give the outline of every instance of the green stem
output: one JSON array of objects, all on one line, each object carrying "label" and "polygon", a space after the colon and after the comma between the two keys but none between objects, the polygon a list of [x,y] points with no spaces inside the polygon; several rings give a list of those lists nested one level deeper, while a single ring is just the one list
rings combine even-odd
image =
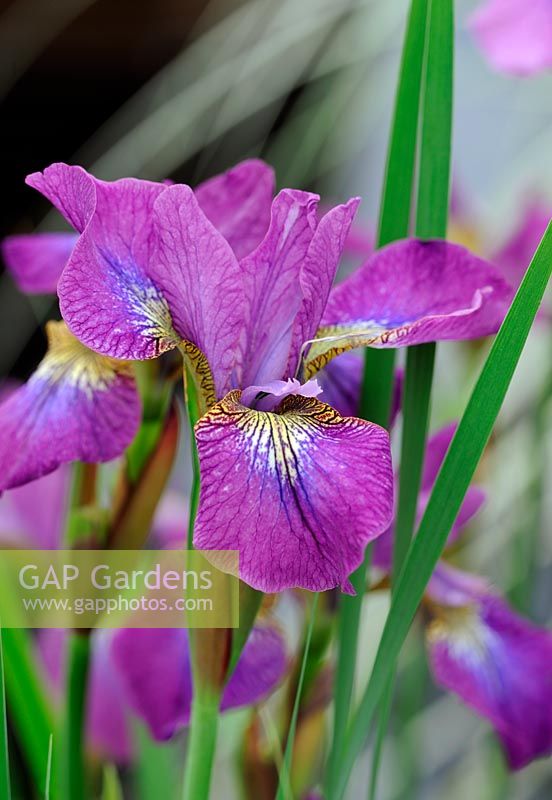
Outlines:
[{"label": "green stem", "polygon": [[332,745],[328,759],[327,769],[329,775],[333,775],[337,770],[349,717],[349,711],[353,692],[360,617],[366,586],[366,576],[371,560],[371,547],[367,546],[363,564],[351,575],[350,580],[356,592],[354,596],[342,594],[339,599],[339,616],[337,634],[337,646],[338,650],[334,683],[334,712]]},{"label": "green stem", "polygon": [[[217,739],[220,698],[220,691],[204,680],[201,671],[197,648],[198,644],[194,632],[190,631],[190,648],[193,678],[193,696],[190,723],[190,730],[183,787],[183,800],[194,798],[208,800]],[[194,429],[200,416],[199,403],[195,384],[185,365],[184,370],[185,395],[190,429],[190,439],[192,451],[193,479],[191,492],[187,542],[188,549],[193,549],[194,528],[199,499],[200,481],[199,462]]]},{"label": "green stem", "polygon": [[3,632],[0,627],[0,797],[10,800],[11,794],[8,742],[7,720],[3,657],[3,643],[2,645]]},{"label": "green stem", "polygon": [[403,428],[401,446],[399,491],[393,550],[393,575],[397,576],[400,572],[409,546],[414,529],[429,419],[430,401],[435,354],[435,345],[431,343],[408,348],[403,397]]},{"label": "green stem", "polygon": [[290,775],[295,735],[305,679],[310,649],[316,616],[319,594],[314,593],[311,609],[311,614],[306,635],[301,666],[286,744],[285,752],[281,770],[276,800],[287,800],[287,798],[292,798]]},{"label": "green stem", "polygon": [[[427,9],[427,0],[412,0],[405,36],[387,158],[386,171],[382,192],[377,240],[380,247],[408,235],[415,168]],[[326,786],[328,790],[334,784],[338,770],[341,750],[349,715],[357,656],[358,632],[362,602],[364,594],[358,587],[364,587],[370,556],[367,551],[364,564],[350,577],[357,594],[354,598],[341,596],[338,623],[338,651],[334,695],[334,721],[331,747],[326,773]],[[393,350],[379,350],[367,348],[365,352],[363,379],[359,415],[385,427],[389,424],[394,378],[395,354]]]},{"label": "green stem", "polygon": [[83,754],[84,748],[87,683],[89,666],[90,644],[90,637],[88,632],[72,634],[69,643],[66,723],[64,749],[64,761],[62,765],[62,778],[63,796],[69,800],[83,800],[87,795],[87,785]]},{"label": "green stem", "polygon": [[47,769],[47,757],[50,739],[53,729],[53,721],[51,711],[44,696],[41,678],[37,671],[35,654],[27,631],[20,629],[3,629],[2,634],[4,663],[6,686],[11,721],[23,754],[30,769],[38,793],[43,794],[46,785]]},{"label": "green stem", "polygon": [[[67,686],[63,736],[61,740],[62,756],[60,763],[62,796],[68,800],[83,800],[87,795],[87,785],[85,759],[86,703],[90,650],[90,631],[72,631],[69,636],[66,660],[67,666],[66,676]],[[80,543],[90,532],[88,526],[83,524],[82,508],[95,502],[97,469],[96,464],[76,463],[73,468],[73,478],[65,534],[65,546],[69,548],[78,547]]]},{"label": "green stem", "polygon": [[380,705],[379,712],[380,716],[376,733],[370,777],[368,796],[369,800],[375,800],[376,796],[378,781],[379,769],[385,736],[388,728],[393,701],[395,676],[393,675],[389,681],[382,698]]},{"label": "green stem", "polygon": [[203,693],[194,690],[194,697],[192,703],[188,749],[184,783],[182,796],[183,800],[208,800],[217,738],[219,710],[219,696],[215,693]]}]

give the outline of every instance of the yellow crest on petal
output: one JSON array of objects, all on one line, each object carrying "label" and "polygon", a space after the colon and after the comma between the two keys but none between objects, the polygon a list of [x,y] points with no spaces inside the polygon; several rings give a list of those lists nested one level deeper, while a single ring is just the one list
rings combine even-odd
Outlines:
[{"label": "yellow crest on petal", "polygon": [[34,375],[51,383],[62,382],[74,386],[89,395],[97,391],[105,391],[119,375],[133,378],[133,370],[130,362],[104,356],[89,349],[71,333],[64,322],[49,321],[45,327],[48,341],[48,352]]}]

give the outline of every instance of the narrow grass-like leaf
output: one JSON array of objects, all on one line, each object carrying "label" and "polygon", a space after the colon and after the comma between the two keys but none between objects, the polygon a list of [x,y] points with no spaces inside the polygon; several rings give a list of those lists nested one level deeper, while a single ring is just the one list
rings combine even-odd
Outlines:
[{"label": "narrow grass-like leaf", "polygon": [[48,752],[46,772],[45,786],[44,795],[45,800],[50,800],[51,792],[52,767],[53,755],[53,735],[50,735],[48,748]]},{"label": "narrow grass-like leaf", "polygon": [[[420,118],[420,156],[416,216],[416,234],[422,238],[445,238],[447,229],[450,174],[453,95],[453,55],[454,43],[453,0],[430,0],[427,24],[425,63],[423,82],[423,103]],[[401,445],[399,492],[393,551],[393,580],[400,574],[414,530],[429,420],[436,344],[429,343],[408,349],[403,397],[403,425]],[[371,784],[375,792],[385,730],[392,705],[393,688],[387,686],[379,717]]]},{"label": "narrow grass-like leaf", "polygon": [[354,763],[363,746],[368,729],[428,582],[445,545],[448,536],[493,428],[552,272],[552,223],[543,238],[495,340],[442,465],[416,536],[412,542],[403,568],[398,580],[370,679],[352,724],[343,753],[340,775],[336,790],[331,794],[332,800],[342,797]]},{"label": "narrow grass-like leaf", "polygon": [[103,769],[103,778],[102,795],[101,800],[123,800],[123,793],[116,767],[112,764],[106,764]]},{"label": "narrow grass-like leaf", "polygon": [[372,761],[368,794],[368,800],[375,800],[377,791],[379,772],[384,741],[388,726],[393,702],[395,675],[389,681],[384,691],[384,695],[379,708],[379,717]]},{"label": "narrow grass-like leaf", "polygon": [[288,733],[282,766],[281,765],[280,778],[276,800],[289,800],[292,796],[290,785],[290,773],[296,729],[303,689],[311,642],[313,633],[319,594],[315,593],[313,597],[310,613],[310,618],[305,639],[302,661],[297,685],[294,703]]},{"label": "narrow grass-like leaf", "polygon": [[166,800],[174,800],[176,796],[176,787],[178,786],[179,770],[177,766],[181,761],[180,749],[182,744],[178,741],[158,743],[153,741],[145,725],[136,723],[134,740],[138,751],[135,763],[135,771],[133,777],[134,794],[138,800],[155,800],[159,798]]},{"label": "narrow grass-like leaf", "polygon": [[11,791],[9,761],[6,702],[5,689],[2,640],[3,634],[2,628],[0,626],[0,797],[10,800],[11,796]]},{"label": "narrow grass-like leaf", "polygon": [[67,680],[65,716],[62,743],[63,760],[60,765],[62,769],[60,785],[62,789],[62,796],[68,800],[79,797],[85,797],[87,782],[84,752],[86,697],[90,656],[90,639],[89,632],[71,632],[67,656]]},{"label": "narrow grass-like leaf", "polygon": [[[405,35],[380,208],[377,243],[381,247],[396,239],[408,236],[417,146],[417,138],[428,0],[412,0],[410,12]],[[328,760],[326,779],[328,787],[335,779],[348,719],[353,688],[358,640],[358,631],[365,580],[370,558],[368,549],[363,564],[350,578],[358,594],[354,597],[341,596],[338,623],[338,653],[334,686],[334,714],[332,744]],[[389,422],[393,388],[395,357],[394,350],[378,350],[368,348],[365,352],[364,371],[359,413],[361,417],[387,427]]]},{"label": "narrow grass-like leaf", "polygon": [[[41,681],[37,671],[31,642],[27,631],[19,629],[3,629],[3,649],[6,690],[10,717],[19,745],[30,770],[38,793],[42,795],[46,786],[47,764],[50,737],[53,731],[53,724],[51,712],[43,693]],[[54,788],[51,793],[55,796]]]}]

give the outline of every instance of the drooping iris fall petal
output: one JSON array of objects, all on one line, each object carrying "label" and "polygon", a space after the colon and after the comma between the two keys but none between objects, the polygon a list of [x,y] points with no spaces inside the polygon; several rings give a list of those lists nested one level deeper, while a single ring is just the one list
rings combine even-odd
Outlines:
[{"label": "drooping iris fall petal", "polygon": [[[190,661],[188,633],[183,629],[123,629],[114,634],[112,651],[115,664],[129,704],[146,723],[155,739],[166,740],[189,722],[193,689]],[[221,710],[226,710],[259,702],[275,689],[282,678],[287,666],[286,648],[281,634],[274,628],[267,625],[254,627],[246,644],[240,659],[223,692]]]},{"label": "drooping iris fall petal", "polygon": [[68,233],[38,233],[34,234],[9,236],[2,243],[2,252],[7,268],[21,290],[28,293],[55,293],[59,279],[78,238],[76,234]]},{"label": "drooping iris fall petal", "polygon": [[458,340],[476,338],[494,333],[498,330],[512,297],[512,290],[492,265],[477,257],[461,246],[442,241],[423,241],[411,239],[394,243],[377,251],[364,265],[332,290],[316,339],[308,353],[304,377],[309,377],[336,355],[359,346],[397,347],[451,339]]},{"label": "drooping iris fall petal", "polygon": [[552,1],[544,0],[487,0],[475,12],[470,19],[469,24],[477,42],[490,63],[496,70],[517,75],[529,76],[552,68]]},{"label": "drooping iris fall petal", "polygon": [[511,769],[519,769],[534,759],[552,754],[552,633],[536,626],[516,613],[480,578],[440,564],[431,580],[428,593],[432,603],[430,607],[433,620],[426,632],[431,666],[437,684],[459,696],[461,700],[492,724],[503,745]]},{"label": "drooping iris fall petal", "polygon": [[295,586],[318,591],[346,584],[348,576],[361,562],[366,544],[385,530],[391,519],[393,484],[388,434],[382,428],[360,419],[342,417],[335,409],[314,399],[296,395],[287,396],[273,412],[256,411],[240,403],[240,391],[234,391],[213,407],[196,425],[196,434],[201,472],[201,488],[194,542],[199,549],[238,550],[240,555],[240,578],[255,588],[271,593]]},{"label": "drooping iris fall petal", "polygon": [[12,393],[0,407],[0,425],[2,432],[0,443],[0,491],[22,485],[54,471],[61,464],[77,460],[93,462],[107,461],[121,454],[133,439],[140,421],[140,404],[130,364],[100,356],[85,347],[70,334],[63,323],[49,322],[47,328],[49,347],[47,354],[27,383]]}]

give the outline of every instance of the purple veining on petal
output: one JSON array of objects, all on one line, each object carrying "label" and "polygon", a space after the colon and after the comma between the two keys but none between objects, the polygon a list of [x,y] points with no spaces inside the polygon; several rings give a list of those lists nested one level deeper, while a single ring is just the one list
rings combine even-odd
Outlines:
[{"label": "purple veining on petal", "polygon": [[429,595],[434,604],[432,612],[434,618],[428,629],[428,644],[431,666],[436,682],[444,688],[457,694],[463,702],[492,724],[503,745],[510,767],[518,770],[535,759],[552,754],[552,633],[538,627],[511,610],[504,600],[489,588],[484,580],[440,563],[430,583]]},{"label": "purple veining on petal", "polygon": [[216,176],[197,186],[194,192],[200,207],[211,222],[230,244],[237,258],[243,258],[259,245],[267,231],[269,226],[271,205],[275,182],[273,170],[269,165],[259,159],[250,159],[242,162],[226,172]]},{"label": "purple veining on petal", "polygon": [[492,265],[477,257],[461,246],[439,241],[404,240],[378,250],[358,271],[333,289],[322,320],[322,335],[327,336],[326,329],[337,335],[342,328],[358,335],[366,331],[366,340],[373,337],[372,346],[395,347],[449,339],[470,339],[492,334],[498,330],[513,294],[512,290]]},{"label": "purple veining on petal", "polygon": [[479,46],[490,63],[496,70],[517,75],[527,76],[552,69],[552,2],[548,0],[486,0],[482,6],[476,10],[470,19],[469,25]]},{"label": "purple veining on petal", "polygon": [[[112,632],[105,630],[93,632],[91,642],[91,657],[87,701],[87,737],[89,746],[100,756],[124,765],[131,761],[133,753],[129,708],[124,697],[124,688],[117,671],[111,652]],[[57,629],[44,629],[39,632],[37,639],[38,651],[55,694],[61,696],[64,681],[66,649],[69,631]]]},{"label": "purple veining on petal", "polygon": [[19,288],[23,291],[29,293],[55,293],[60,276],[77,241],[77,235],[69,233],[37,233],[25,235],[16,235],[8,237],[2,242],[2,253],[7,267]]},{"label": "purple veining on petal", "polygon": [[195,427],[201,474],[201,490],[194,542],[199,549],[239,550],[240,556],[240,578],[255,588],[271,593],[298,586],[316,591],[340,586],[361,562],[366,544],[385,530],[391,518],[393,486],[389,438],[386,431],[364,420],[342,417],[332,408],[312,398],[288,395],[274,413],[251,410],[240,402],[240,392],[232,392],[205,415]]},{"label": "purple veining on petal", "polygon": [[65,513],[70,481],[70,470],[66,465],[62,465],[55,471],[37,480],[6,492],[0,498],[0,543],[22,548],[32,547],[43,550],[56,549],[60,546],[63,530]]},{"label": "purple veining on petal", "polygon": [[293,375],[297,371],[303,352],[304,344],[314,338],[325,310],[349,231],[360,202],[360,197],[350,199],[347,203],[335,207],[322,217],[310,242],[301,271],[301,289],[303,297],[300,309],[294,321],[292,343],[288,361],[288,372]]},{"label": "purple veining on petal", "polygon": [[167,188],[155,204],[155,233],[158,245],[155,261],[149,265],[149,273],[170,308],[174,328],[181,338],[191,342],[202,351],[210,365],[218,397],[223,396],[235,383],[243,358],[243,338],[246,313],[246,303],[240,266],[230,246],[203,213],[191,189],[183,184]]},{"label": "purple veining on petal", "polygon": [[110,460],[121,454],[133,439],[140,421],[140,403],[130,365],[100,356],[86,348],[70,335],[63,323],[48,323],[49,347],[48,353],[28,382],[11,394],[0,407],[0,423],[3,433],[0,443],[0,491],[22,485],[54,471],[61,464],[77,460],[94,462]]},{"label": "purple veining on petal", "polygon": [[163,185],[130,179],[124,179],[113,183],[95,182],[96,202],[95,210],[77,243],[61,277],[58,288],[61,311],[70,329],[79,340],[92,349],[115,358],[141,359],[154,357],[177,344],[177,337],[173,330],[169,306],[148,271],[156,255],[157,242],[153,229],[153,209],[155,201],[162,193],[173,190]]},{"label": "purple veining on petal", "polygon": [[[155,739],[166,740],[189,722],[193,688],[189,655],[188,632],[183,629],[126,629],[115,632],[113,642],[113,658],[129,704],[146,723]],[[282,678],[287,666],[286,650],[283,638],[277,630],[267,625],[254,627],[235,669],[223,693],[221,711],[260,702],[275,688]]]},{"label": "purple veining on petal", "polygon": [[88,223],[96,207],[96,189],[100,182],[79,166],[73,166],[62,163],[54,163],[43,171],[31,174],[26,179],[26,183],[42,193],[54,205],[77,232],[81,233]]},{"label": "purple veining on petal", "polygon": [[316,210],[319,197],[315,194],[286,189],[280,192],[272,203],[270,226],[261,244],[240,263],[246,288],[249,307],[247,339],[247,360],[240,383],[243,386],[266,383],[271,380],[287,377],[286,369],[291,343],[293,323],[301,305],[301,287],[300,278],[308,249],[316,229]]}]

